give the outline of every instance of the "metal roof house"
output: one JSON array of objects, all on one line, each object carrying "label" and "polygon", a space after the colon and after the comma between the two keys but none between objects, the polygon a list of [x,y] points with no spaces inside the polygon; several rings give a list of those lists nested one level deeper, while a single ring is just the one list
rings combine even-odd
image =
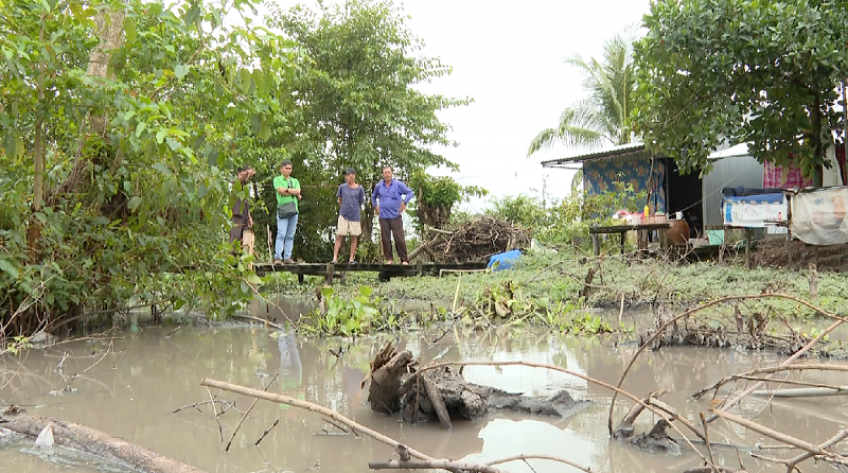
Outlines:
[{"label": "metal roof house", "polygon": [[568,157],[542,162],[542,167],[572,169],[582,166],[584,190],[590,194],[597,194],[612,190],[615,182],[622,181],[632,184],[637,191],[647,191],[650,197],[648,204],[652,212],[662,212],[672,215],[676,212],[683,212],[693,236],[703,235],[705,228],[722,227],[723,223],[721,212],[722,189],[729,187],[762,188],[763,182],[763,165],[749,155],[745,144],[730,147],[712,154],[709,159],[713,160],[713,169],[702,177],[696,173],[682,174],[672,158],[653,154],[646,150],[644,144],[634,143]]}]

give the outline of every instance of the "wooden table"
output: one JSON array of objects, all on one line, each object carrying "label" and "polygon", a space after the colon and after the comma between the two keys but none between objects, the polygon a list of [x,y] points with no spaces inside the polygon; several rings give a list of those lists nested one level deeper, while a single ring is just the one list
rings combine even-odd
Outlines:
[{"label": "wooden table", "polygon": [[[660,232],[661,242],[666,241],[665,234],[670,226],[668,223],[659,223],[655,224],[623,225],[600,227],[592,227],[588,230],[592,238],[594,253],[596,256],[600,254],[600,240],[599,235],[604,234],[619,234],[620,242],[621,254],[625,253],[625,233],[628,231],[635,231],[639,234],[644,233],[645,238],[637,237],[638,246],[640,250],[646,248],[647,244],[647,233],[651,231],[656,230]],[[644,248],[641,242],[645,242]]]}]

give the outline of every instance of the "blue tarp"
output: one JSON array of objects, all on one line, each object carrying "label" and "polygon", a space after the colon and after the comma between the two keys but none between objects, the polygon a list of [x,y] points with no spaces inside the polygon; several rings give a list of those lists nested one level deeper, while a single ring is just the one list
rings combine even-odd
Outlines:
[{"label": "blue tarp", "polygon": [[509,269],[513,267],[513,264],[523,255],[519,249],[509,251],[491,256],[486,268],[492,268],[497,261],[498,263],[497,267],[492,270],[497,271]]}]

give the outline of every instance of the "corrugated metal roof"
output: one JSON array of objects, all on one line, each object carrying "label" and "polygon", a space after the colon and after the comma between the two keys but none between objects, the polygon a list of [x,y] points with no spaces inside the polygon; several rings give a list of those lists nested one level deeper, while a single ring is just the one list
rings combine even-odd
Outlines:
[{"label": "corrugated metal roof", "polygon": [[717,151],[709,155],[707,159],[714,160],[731,157],[738,157],[749,156],[748,147],[748,143],[741,143],[725,149]]},{"label": "corrugated metal roof", "polygon": [[631,143],[610,148],[604,150],[586,153],[578,155],[555,159],[541,162],[541,165],[546,168],[559,168],[569,164],[591,160],[611,158],[619,157],[642,152],[646,149],[644,143]]}]

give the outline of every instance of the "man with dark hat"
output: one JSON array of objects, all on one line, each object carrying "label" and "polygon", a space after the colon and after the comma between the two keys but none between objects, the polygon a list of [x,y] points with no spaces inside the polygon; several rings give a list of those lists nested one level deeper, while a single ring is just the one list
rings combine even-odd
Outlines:
[{"label": "man with dark hat", "polygon": [[339,186],[337,193],[340,209],[332,263],[337,263],[338,255],[343,244],[345,236],[350,236],[351,242],[349,264],[356,264],[355,255],[359,236],[361,233],[361,208],[365,201],[365,192],[361,185],[357,184],[355,180],[356,174],[355,169],[349,168],[345,170],[345,182]]}]

